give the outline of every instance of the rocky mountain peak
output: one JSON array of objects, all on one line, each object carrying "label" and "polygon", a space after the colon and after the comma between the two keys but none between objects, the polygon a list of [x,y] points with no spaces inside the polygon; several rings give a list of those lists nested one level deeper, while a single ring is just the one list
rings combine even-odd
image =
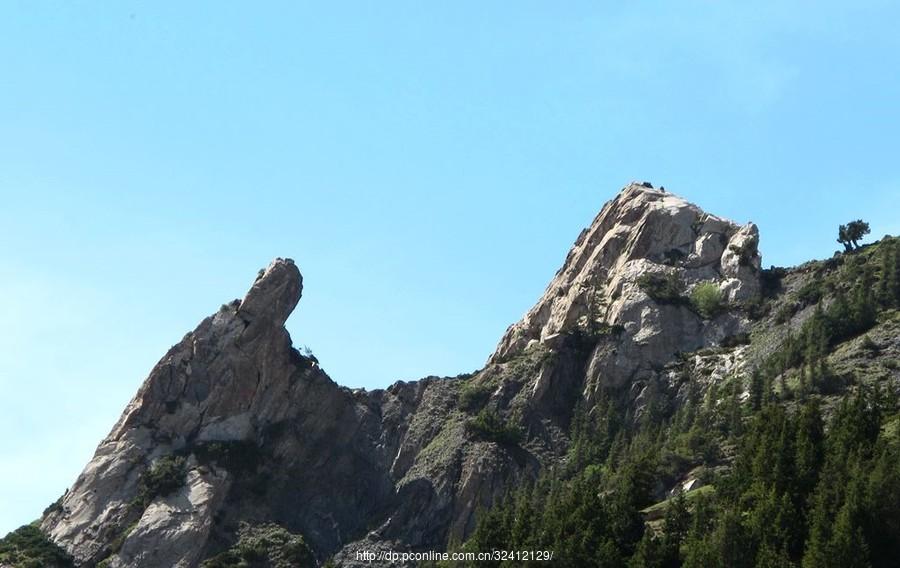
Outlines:
[{"label": "rocky mountain peak", "polygon": [[[303,384],[299,379],[313,366],[294,350],[284,324],[302,296],[302,277],[293,260],[278,258],[260,272],[243,300],[224,305],[217,313],[203,320],[159,361],[123,413],[110,435],[100,444],[91,462],[62,500],[58,510],[44,518],[44,527],[53,538],[66,542],[77,562],[89,565],[110,555],[109,542],[129,536],[112,565],[170,566],[195,563],[212,528],[212,515],[223,503],[235,476],[226,468],[204,466],[202,456],[211,443],[224,447],[255,447],[269,426],[289,418],[303,407],[291,404],[291,391]],[[166,499],[147,500],[147,480],[162,459],[182,465],[185,484]],[[318,403],[327,404],[326,396]]]},{"label": "rocky mountain peak", "polygon": [[256,280],[240,304],[238,314],[248,322],[263,318],[273,325],[283,325],[299,301],[302,293],[302,276],[292,259],[277,258],[270,263],[268,267],[260,271]]},{"label": "rocky mountain peak", "polygon": [[[703,281],[715,284],[725,302],[736,303],[758,294],[761,259],[758,250],[758,228],[752,223],[741,225],[705,212],[682,198],[645,182],[628,184],[603,207],[590,226],[581,233],[563,264],[535,306],[522,319],[507,330],[490,361],[500,362],[538,343],[552,347],[569,333],[587,329],[623,330],[625,348],[617,351],[618,363],[608,366],[595,357],[594,368],[599,372],[600,367],[618,383],[633,375],[636,366],[657,363],[670,357],[675,352],[689,350],[736,332],[741,322],[732,314],[725,314],[713,326],[691,311],[688,303],[651,297],[654,293],[641,283],[653,275],[669,278],[683,288],[684,296]],[[632,364],[623,364],[622,355],[633,359]]]}]

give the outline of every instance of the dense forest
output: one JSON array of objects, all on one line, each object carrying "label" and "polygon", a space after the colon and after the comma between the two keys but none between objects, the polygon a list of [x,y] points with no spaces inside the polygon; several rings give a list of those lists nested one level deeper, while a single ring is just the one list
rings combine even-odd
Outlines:
[{"label": "dense forest", "polygon": [[[564,465],[514,489],[495,506],[481,512],[475,532],[458,550],[550,550],[559,565],[577,566],[688,567],[896,567],[900,558],[900,421],[897,386],[870,375],[865,367],[839,373],[829,367],[828,356],[845,341],[855,338],[861,349],[877,355],[880,346],[865,333],[877,325],[896,322],[900,305],[900,240],[888,238],[879,243],[817,264],[815,276],[776,314],[763,297],[747,308],[755,318],[769,317],[782,324],[798,309],[812,308],[812,314],[747,376],[737,376],[702,395],[696,390],[678,409],[648,407],[635,425],[617,392],[608,392],[593,412],[577,411],[572,426],[572,445]],[[700,467],[700,487],[654,503],[654,489],[691,465]],[[767,270],[768,294],[775,295],[783,269]],[[882,366],[896,368],[896,359],[883,359]]]}]

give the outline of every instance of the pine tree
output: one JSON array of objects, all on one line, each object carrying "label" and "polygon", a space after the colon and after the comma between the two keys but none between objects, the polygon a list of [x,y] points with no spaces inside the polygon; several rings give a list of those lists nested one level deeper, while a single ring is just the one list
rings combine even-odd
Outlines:
[{"label": "pine tree", "polygon": [[741,405],[740,398],[743,392],[743,383],[739,377],[732,378],[732,390],[728,400],[729,404],[728,411],[728,436],[734,439],[743,434],[743,410]]},{"label": "pine tree", "polygon": [[873,462],[868,468],[869,473],[866,480],[866,516],[865,523],[870,549],[870,557],[874,566],[885,568],[896,565],[896,561],[900,556],[900,492],[900,445],[896,440],[882,443]]},{"label": "pine tree", "polygon": [[828,450],[835,460],[846,462],[849,456],[856,454],[865,457],[871,449],[880,431],[881,417],[881,410],[873,401],[872,397],[865,390],[861,390],[853,396],[843,399],[839,408],[833,420],[832,430],[829,436]]},{"label": "pine tree", "polygon": [[853,302],[851,307],[852,315],[852,329],[848,335],[860,333],[869,329],[874,325],[876,321],[877,309],[873,298],[871,280],[870,278],[864,277],[863,282],[856,287]]},{"label": "pine tree", "polygon": [[660,544],[659,553],[661,560],[660,566],[664,568],[674,568],[680,565],[680,547],[685,540],[691,527],[691,517],[684,494],[679,492],[670,502],[666,509],[662,530],[663,534]]},{"label": "pine tree", "polygon": [[797,421],[795,449],[795,464],[796,486],[800,497],[804,500],[811,494],[818,480],[818,476],[824,457],[824,427],[819,404],[816,399],[811,399],[804,407],[800,413]]},{"label": "pine tree", "polygon": [[747,552],[751,549],[741,522],[740,513],[732,510],[726,510],[719,518],[711,538],[711,546],[717,557],[717,562],[713,565],[731,568],[751,568],[754,563],[753,555]]},{"label": "pine tree", "polygon": [[[476,514],[478,521],[472,534],[463,547],[463,550],[473,552],[499,550],[505,550],[511,537],[509,527],[505,525],[505,507],[501,504],[496,504],[493,507],[479,510]],[[499,562],[489,561],[484,565],[491,566],[500,566]]]},{"label": "pine tree", "polygon": [[889,240],[885,240],[880,244],[878,254],[880,275],[877,288],[877,298],[880,305],[886,307],[892,307],[894,300],[891,281],[894,271],[892,266],[894,259],[893,242]]},{"label": "pine tree", "polygon": [[[893,254],[889,253],[885,255],[889,260],[887,262],[887,286],[889,294],[894,300],[888,305],[895,308],[900,307],[900,242],[893,239],[891,248]],[[892,255],[892,260],[889,259]]]},{"label": "pine tree", "polygon": [[652,531],[647,530],[639,542],[633,555],[630,559],[628,563],[629,568],[665,568],[665,554],[662,544],[658,538],[654,536]]},{"label": "pine tree", "polygon": [[764,380],[761,371],[755,368],[751,375],[749,394],[750,394],[749,401],[751,410],[755,412],[761,409],[764,399]]},{"label": "pine tree", "polygon": [[700,568],[708,566],[714,566],[717,560],[713,549],[709,541],[709,535],[715,520],[715,507],[712,499],[704,495],[694,499],[691,526],[688,532],[685,544],[685,557],[683,567],[688,568]]},{"label": "pine tree", "polygon": [[859,470],[852,474],[852,480],[848,488],[845,500],[836,517],[831,539],[828,546],[829,566],[844,568],[862,568],[870,566],[868,558],[869,551],[862,527],[863,493]]},{"label": "pine tree", "polygon": [[793,568],[795,565],[791,560],[789,556],[785,550],[776,550],[765,544],[763,544],[757,553],[756,558],[755,568]]},{"label": "pine tree", "polygon": [[827,354],[830,340],[828,331],[828,319],[820,304],[816,309],[813,315],[804,327],[804,350],[803,357],[806,362],[814,362],[822,358]]},{"label": "pine tree", "polygon": [[534,505],[535,498],[534,487],[536,485],[530,482],[524,482],[515,493],[514,500],[514,513],[510,529],[510,540],[509,545],[516,549],[521,549],[532,548],[534,527],[536,513]]}]

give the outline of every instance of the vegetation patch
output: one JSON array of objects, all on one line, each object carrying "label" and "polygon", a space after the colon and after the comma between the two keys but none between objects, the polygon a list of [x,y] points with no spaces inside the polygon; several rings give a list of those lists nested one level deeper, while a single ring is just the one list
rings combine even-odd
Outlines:
[{"label": "vegetation patch", "polygon": [[238,540],[231,548],[203,562],[200,568],[311,568],[317,565],[312,550],[301,535],[292,533],[275,523],[270,523],[254,526],[242,522],[238,532]]},{"label": "vegetation patch", "polygon": [[814,278],[799,289],[797,293],[797,299],[805,306],[816,304],[824,295],[824,288],[822,280],[817,278]]},{"label": "vegetation patch", "polygon": [[794,316],[799,309],[799,305],[793,302],[787,302],[782,305],[775,314],[774,318],[774,322],[779,325],[786,323]]},{"label": "vegetation patch", "polygon": [[668,499],[641,510],[641,513],[648,515],[654,515],[654,513],[662,512],[666,511],[669,507],[673,506],[678,499],[682,498],[688,503],[704,497],[712,497],[715,493],[715,486],[707,485],[686,493],[679,493],[674,497]]},{"label": "vegetation patch", "polygon": [[110,554],[117,554],[123,545],[125,540],[138,525],[138,521],[134,521],[134,522],[121,531],[117,537],[109,544]]},{"label": "vegetation patch", "polygon": [[466,424],[466,430],[471,434],[480,440],[494,442],[501,444],[515,445],[521,441],[522,434],[519,428],[508,424],[500,417],[498,413],[490,409],[485,408],[475,417],[469,420]]},{"label": "vegetation patch", "polygon": [[36,523],[20,527],[0,540],[0,566],[10,566],[14,568],[74,568],[75,564],[71,556],[53,542],[43,533]]},{"label": "vegetation patch", "polygon": [[741,306],[744,310],[751,321],[757,321],[768,315],[771,309],[771,303],[766,301],[761,295],[756,295],[743,302]]},{"label": "vegetation patch", "polygon": [[760,274],[761,294],[762,298],[770,298],[776,295],[782,289],[782,280],[787,274],[787,268],[771,266],[769,269],[762,270]]},{"label": "vegetation patch", "polygon": [[619,336],[626,329],[620,324],[609,324],[603,321],[601,316],[595,310],[591,309],[588,315],[580,318],[576,325],[567,334],[572,346],[576,348],[592,348],[600,340],[604,338],[613,338]]},{"label": "vegetation patch", "polygon": [[254,442],[243,440],[231,440],[229,441],[218,441],[206,442],[195,445],[191,448],[191,452],[196,456],[199,463],[203,465],[215,464],[235,474],[255,471],[261,461],[260,449]]},{"label": "vegetation patch", "polygon": [[729,250],[735,254],[738,258],[739,265],[747,267],[753,265],[753,259],[756,253],[755,247],[747,245],[743,246],[735,245],[730,245]]},{"label": "vegetation patch", "polygon": [[744,332],[725,337],[721,342],[721,347],[726,348],[731,348],[750,344],[751,340],[750,333]]},{"label": "vegetation patch", "polygon": [[455,417],[448,420],[440,430],[430,441],[419,455],[420,462],[424,464],[441,464],[446,463],[449,458],[450,453],[455,449],[464,438],[465,422],[459,415],[455,415]]},{"label": "vegetation patch", "polygon": [[[782,343],[761,365],[760,374],[764,383],[762,390],[768,392],[773,388],[786,397],[798,395],[802,398],[809,393],[834,394],[851,383],[854,377],[845,372],[843,377],[835,373],[829,367],[826,358],[838,344],[869,331],[879,320],[883,321],[900,306],[900,239],[887,237],[880,242],[837,258],[840,262],[835,262],[815,276],[817,282],[801,288],[801,295],[807,299],[820,298],[812,314],[796,333],[790,333]],[[860,349],[877,356],[881,347],[867,336],[859,342]],[[776,315],[775,323],[783,323],[800,307],[800,302],[784,305],[785,316]],[[770,384],[776,380],[781,384]]]},{"label": "vegetation patch", "polygon": [[134,521],[123,529],[121,524],[115,530],[118,534],[103,551],[102,558],[97,564],[97,568],[105,568],[110,565],[112,556],[118,553],[127,538],[137,525],[141,516],[154,499],[166,496],[185,486],[187,473],[186,464],[186,458],[182,455],[168,455],[158,459],[142,474],[138,484],[138,493],[130,503],[130,510],[127,517]]},{"label": "vegetation patch", "polygon": [[863,349],[877,354],[880,350],[880,346],[872,340],[868,334],[863,337],[860,347]]},{"label": "vegetation patch", "polygon": [[720,314],[726,307],[722,293],[715,282],[708,281],[699,283],[691,292],[690,298],[691,304],[697,313],[705,319],[711,319]]},{"label": "vegetation patch", "polygon": [[684,261],[687,255],[683,250],[677,248],[673,248],[663,253],[663,263],[672,266],[676,266]]},{"label": "vegetation patch", "polygon": [[462,410],[468,412],[473,412],[481,409],[489,399],[492,392],[494,390],[492,386],[484,383],[476,383],[469,381],[464,384],[459,393],[458,406]]},{"label": "vegetation patch", "polygon": [[63,509],[62,503],[65,496],[65,493],[55,501],[43,510],[42,518],[56,512],[62,511]]},{"label": "vegetation patch", "polygon": [[522,352],[504,362],[504,375],[516,378],[522,377],[527,375],[555,357],[555,353],[542,344],[537,344],[527,348]]},{"label": "vegetation patch", "polygon": [[685,285],[681,278],[675,273],[648,273],[640,276],[637,280],[638,285],[650,298],[659,303],[666,304],[684,304],[689,301],[684,295]]},{"label": "vegetation patch", "polygon": [[134,507],[142,511],[157,497],[168,495],[185,485],[186,479],[186,459],[182,456],[171,455],[160,458],[147,470],[143,474],[139,482],[139,493],[131,503]]}]

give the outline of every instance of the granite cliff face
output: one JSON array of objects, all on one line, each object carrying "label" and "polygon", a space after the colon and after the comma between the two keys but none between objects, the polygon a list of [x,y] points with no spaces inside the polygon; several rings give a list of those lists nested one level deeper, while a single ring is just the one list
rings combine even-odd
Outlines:
[{"label": "granite cliff face", "polygon": [[[757,227],[741,225],[707,214],[678,197],[644,184],[631,184],[605,206],[590,227],[583,232],[539,302],[506,332],[484,369],[468,377],[426,379],[369,392],[339,387],[319,368],[316,360],[295,350],[283,325],[301,297],[302,277],[292,261],[278,258],[259,275],[244,299],[225,306],[182,339],[158,363],[88,465],[63,498],[42,520],[41,528],[82,566],[139,567],[193,567],[233,545],[240,526],[276,523],[291,533],[302,535],[320,562],[332,558],[338,565],[357,566],[356,550],[439,550],[466,537],[474,527],[476,508],[492,503],[510,485],[564,459],[575,406],[592,404],[600,389],[615,389],[632,402],[635,418],[650,397],[677,398],[684,385],[668,366],[679,354],[718,345],[747,331],[749,322],[736,306],[760,292]],[[715,286],[730,307],[702,316],[685,298],[700,284]],[[657,282],[676,283],[681,296],[653,297],[654,274]],[[723,365],[743,365],[740,349]],[[173,483],[163,483],[163,472],[174,470]]]}]

